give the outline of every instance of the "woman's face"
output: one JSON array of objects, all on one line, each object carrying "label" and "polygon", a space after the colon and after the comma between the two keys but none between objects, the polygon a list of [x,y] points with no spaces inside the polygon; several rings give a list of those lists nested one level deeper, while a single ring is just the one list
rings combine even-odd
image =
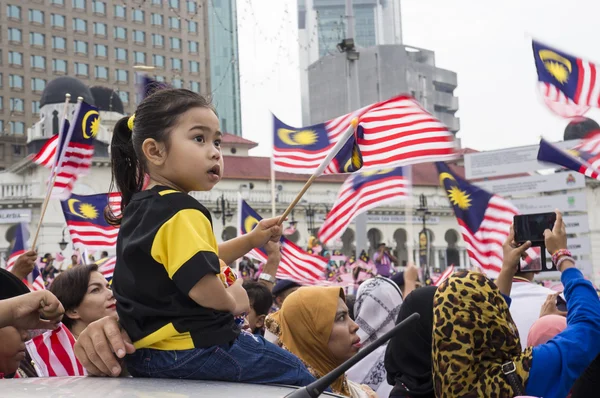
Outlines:
[{"label": "woman's face", "polygon": [[359,328],[357,324],[349,317],[348,309],[342,298],[338,298],[338,304],[333,326],[328,344],[328,348],[338,363],[342,363],[357,353],[361,347],[360,343],[360,339],[356,334]]},{"label": "woman's face", "polygon": [[90,275],[87,291],[82,302],[75,310],[73,314],[69,314],[70,317],[79,320],[87,325],[88,324],[106,316],[112,316],[117,317],[116,308],[116,301],[107,281],[100,272],[92,271]]},{"label": "woman's face", "polygon": [[17,329],[13,327],[0,328],[0,341],[2,342],[0,345],[0,373],[9,374],[16,372],[20,363],[25,357],[26,348],[25,346],[25,342],[29,337],[27,331]]}]

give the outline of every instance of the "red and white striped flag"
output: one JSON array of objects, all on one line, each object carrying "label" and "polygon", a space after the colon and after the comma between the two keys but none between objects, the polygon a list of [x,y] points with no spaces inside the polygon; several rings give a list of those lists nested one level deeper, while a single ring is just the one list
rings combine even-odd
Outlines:
[{"label": "red and white striped flag", "polygon": [[350,175],[342,186],[332,209],[328,214],[318,233],[318,237],[321,242],[327,243],[341,236],[352,221],[357,215],[386,203],[408,199],[411,191],[411,183],[408,177],[406,168],[398,167],[374,172],[360,172]]},{"label": "red and white striped flag", "polygon": [[[278,171],[302,174],[313,174],[321,164],[334,145],[350,127],[353,119],[358,118],[358,124],[355,135],[350,141],[355,140],[362,159],[362,169],[381,169],[427,162],[451,160],[457,158],[454,136],[444,125],[429,113],[413,97],[402,95],[386,101],[370,105],[354,112],[317,125],[299,128],[292,128],[275,119],[273,159],[273,167]],[[339,159],[335,159],[325,170],[324,174],[341,172],[342,165],[333,164]],[[352,148],[348,147],[347,155],[349,155]]]},{"label": "red and white striped flag", "polygon": [[39,152],[35,156],[32,160],[35,163],[44,167],[52,169],[55,165],[55,161],[58,144],[59,135],[54,135],[46,142]]},{"label": "red and white striped flag", "polygon": [[446,280],[454,271],[455,267],[453,263],[452,265],[446,268],[446,269],[440,276],[433,284],[435,286],[440,286],[440,284]]},{"label": "red and white striped flag", "polygon": [[98,266],[98,271],[110,282],[112,279],[114,273],[114,269],[116,264],[116,255],[111,257],[104,258],[95,262]]},{"label": "red and white striped flag", "polygon": [[79,362],[75,356],[74,349],[75,340],[72,334],[62,323],[57,329],[48,331],[26,342],[26,347],[34,364],[39,377],[85,376],[87,372]]},{"label": "red and white striped flag", "polygon": [[[60,202],[73,244],[77,247],[92,250],[112,249],[116,244],[119,228],[108,224],[104,217],[104,209],[110,205],[110,194],[105,194],[87,195],[78,195],[72,194],[68,200]],[[113,201],[113,207],[115,195],[112,195]]]}]

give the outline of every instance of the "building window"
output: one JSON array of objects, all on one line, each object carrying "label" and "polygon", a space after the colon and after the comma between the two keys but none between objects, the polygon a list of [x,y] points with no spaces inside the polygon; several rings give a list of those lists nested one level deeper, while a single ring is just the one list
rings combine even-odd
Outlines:
[{"label": "building window", "polygon": [[128,71],[120,69],[116,69],[115,72],[115,80],[120,83],[127,83],[128,81]]},{"label": "building window", "polygon": [[189,53],[192,53],[197,54],[199,51],[199,43],[196,41],[188,41],[188,49]]},{"label": "building window", "polygon": [[14,5],[7,5],[6,14],[7,18],[15,20],[21,20],[21,7]]},{"label": "building window", "polygon": [[170,41],[171,50],[180,51],[181,51],[181,39],[173,37],[172,38],[171,36]]},{"label": "building window", "polygon": [[152,34],[152,43],[154,47],[164,47],[164,36],[159,34]]},{"label": "building window", "polygon": [[138,10],[134,10],[132,14],[132,21],[135,22],[140,23],[144,23],[145,19],[145,14],[143,10],[136,9]]},{"label": "building window", "polygon": [[23,86],[24,82],[23,76],[19,75],[18,75],[13,74],[9,75],[9,85],[11,89],[18,90],[23,90]]},{"label": "building window", "polygon": [[159,82],[165,82],[166,80],[164,76],[156,75],[155,78],[156,81]]},{"label": "building window", "polygon": [[74,65],[74,71],[76,76],[87,77],[89,76],[89,68],[88,64],[84,63],[75,62]]},{"label": "building window", "polygon": [[0,73],[0,88],[4,87],[3,86],[3,75],[4,74]]},{"label": "building window", "polygon": [[11,112],[20,112],[20,113],[24,112],[24,100],[19,98],[10,98],[10,108],[9,108]]},{"label": "building window", "polygon": [[95,56],[101,58],[106,58],[108,49],[106,45],[99,44],[95,44],[94,47]]},{"label": "building window", "polygon": [[126,7],[122,5],[115,5],[114,8],[114,15],[116,18],[125,19],[126,19]]},{"label": "building window", "polygon": [[156,67],[160,68],[164,68],[165,66],[165,57],[161,55],[158,55],[154,54],[153,57],[153,65]]},{"label": "building window", "polygon": [[[3,109],[3,98],[4,97],[0,96],[0,113]],[[1,133],[1,128],[0,131]]]},{"label": "building window", "polygon": [[179,8],[179,0],[169,0],[169,7],[173,9],[178,10]]},{"label": "building window", "polygon": [[98,79],[108,80],[108,68],[103,66],[95,66],[95,77]]},{"label": "building window", "polygon": [[94,35],[104,37],[108,36],[107,35],[107,25],[103,23],[94,22],[93,27],[94,31]]},{"label": "building window", "polygon": [[29,11],[29,22],[32,23],[42,25],[44,24],[44,12],[39,10],[31,9]]},{"label": "building window", "polygon": [[24,134],[25,130],[25,123],[23,122],[11,121],[10,124],[10,130],[11,134],[16,135],[20,135]]},{"label": "building window", "polygon": [[88,51],[88,43],[84,41],[76,40],[74,42],[74,52],[77,54],[86,55],[87,57]]},{"label": "building window", "polygon": [[55,50],[62,51],[66,51],[66,39],[62,37],[53,36],[52,39],[52,49]]},{"label": "building window", "polygon": [[93,13],[97,15],[100,15],[105,16],[106,14],[106,3],[105,3],[101,1],[94,0],[92,4],[93,8]]},{"label": "building window", "polygon": [[115,57],[117,61],[126,62],[128,57],[127,50],[122,48],[115,48]]},{"label": "building window", "polygon": [[47,69],[46,68],[46,58],[43,56],[36,55],[32,55],[30,58],[31,68],[43,70]]},{"label": "building window", "polygon": [[39,78],[32,78],[31,81],[31,90],[35,92],[39,92],[43,91],[46,85],[46,80]]},{"label": "building window", "polygon": [[169,28],[173,30],[179,30],[180,28],[180,19],[176,17],[169,17]]},{"label": "building window", "polygon": [[[0,133],[2,133],[3,135],[4,131],[4,121],[2,120],[0,120]],[[1,103],[1,98],[3,97],[0,97],[0,101]]]},{"label": "building window", "polygon": [[65,29],[66,25],[66,21],[65,16],[58,14],[51,14],[51,24],[53,28],[64,29]]},{"label": "building window", "polygon": [[115,27],[114,28],[114,38],[118,40],[126,40],[127,36],[127,29],[122,27],[117,26]]},{"label": "building window", "polygon": [[163,26],[163,16],[160,14],[156,13],[152,13],[151,18],[151,24],[154,25],[159,26]]},{"label": "building window", "polygon": [[73,29],[75,32],[82,33],[87,33],[87,21],[83,19],[79,18],[73,18]]},{"label": "building window", "polygon": [[182,69],[182,60],[178,58],[171,58],[171,69],[173,70],[177,70],[181,71]]},{"label": "building window", "polygon": [[197,22],[193,21],[188,21],[188,32],[193,33],[197,33],[198,31],[198,26]]},{"label": "building window", "polygon": [[187,2],[187,12],[191,14],[196,14],[197,12],[197,5],[195,1],[189,0]]},{"label": "building window", "polygon": [[189,84],[189,89],[192,91],[199,93],[200,91],[200,83],[195,81],[190,81]]},{"label": "building window", "polygon": [[32,101],[32,113],[35,114],[39,114],[40,110],[40,101]]},{"label": "building window", "polygon": [[72,3],[72,5],[73,9],[86,11],[86,0],[73,0]]},{"label": "building window", "polygon": [[30,45],[34,46],[43,47],[45,46],[45,35],[41,33],[34,32],[30,32]]},{"label": "building window", "polygon": [[199,73],[200,65],[198,61],[189,61],[189,72],[192,73]]},{"label": "building window", "polygon": [[129,103],[129,92],[123,91],[119,91],[119,96],[124,105],[130,104]]},{"label": "building window", "polygon": [[53,59],[52,62],[53,72],[57,74],[67,74],[67,62],[66,60],[58,59]]},{"label": "building window", "polygon": [[64,4],[65,6],[64,0],[50,0],[50,2],[52,5],[64,7]]},{"label": "building window", "polygon": [[21,44],[22,42],[22,33],[21,29],[13,28],[8,28],[8,39],[11,44]]},{"label": "building window", "polygon": [[162,0],[152,0],[151,3],[154,6],[162,6]]},{"label": "building window", "polygon": [[173,79],[172,82],[172,86],[175,88],[183,88],[183,83],[182,79]]},{"label": "building window", "polygon": [[141,44],[145,44],[145,35],[146,35],[144,31],[137,30],[133,30],[132,34],[133,40],[136,43]]},{"label": "building window", "polygon": [[145,65],[146,63],[146,53],[142,52],[136,51],[134,53],[134,63],[137,65]]},{"label": "building window", "polygon": [[15,66],[22,67],[23,65],[23,54],[19,52],[11,51],[9,51],[8,56],[9,65],[11,66]]}]

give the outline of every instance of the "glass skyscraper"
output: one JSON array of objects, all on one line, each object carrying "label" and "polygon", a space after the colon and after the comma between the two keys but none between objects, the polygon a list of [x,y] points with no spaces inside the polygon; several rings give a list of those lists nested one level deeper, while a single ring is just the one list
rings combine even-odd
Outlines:
[{"label": "glass skyscraper", "polygon": [[209,7],[208,20],[210,55],[211,97],[220,119],[221,131],[241,136],[242,131],[241,118],[238,48],[238,38],[236,0],[211,0],[207,2]]}]

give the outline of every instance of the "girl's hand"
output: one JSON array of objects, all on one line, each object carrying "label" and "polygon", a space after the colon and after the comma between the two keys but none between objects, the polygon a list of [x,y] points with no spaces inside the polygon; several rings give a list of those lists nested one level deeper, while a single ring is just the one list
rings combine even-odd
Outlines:
[{"label": "girl's hand", "polygon": [[558,310],[557,305],[557,299],[560,293],[555,293],[557,294],[552,294],[548,295],[546,300],[541,308],[540,314],[540,318],[547,315],[558,315],[566,317],[568,313],[563,311]]},{"label": "girl's hand", "polygon": [[547,229],[544,231],[545,245],[549,253],[552,255],[561,249],[567,249],[567,238],[566,229],[563,221],[561,212],[556,209],[556,221],[552,230]]},{"label": "girl's hand", "polygon": [[251,243],[254,248],[263,247],[268,241],[275,242],[279,242],[281,238],[282,234],[282,227],[278,223],[280,216],[275,218],[263,219],[258,224],[250,233]]}]

